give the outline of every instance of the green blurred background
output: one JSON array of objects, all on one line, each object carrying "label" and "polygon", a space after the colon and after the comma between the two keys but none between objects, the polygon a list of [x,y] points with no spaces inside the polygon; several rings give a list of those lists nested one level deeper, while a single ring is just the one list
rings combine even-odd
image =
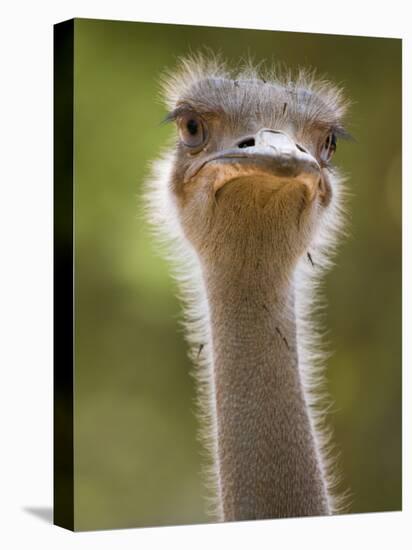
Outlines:
[{"label": "green blurred background", "polygon": [[335,352],[327,364],[328,387],[336,405],[331,420],[335,430],[335,440],[342,454],[343,487],[352,491],[351,512],[393,511],[401,508],[401,40],[90,20],[75,20],[75,238],[76,246],[75,527],[79,530],[206,522],[201,475],[201,449],[196,440],[195,390],[179,319],[181,315],[167,263],[159,257],[142,214],[141,193],[149,162],[155,158],[173,131],[173,126],[159,124],[166,113],[159,99],[159,75],[176,64],[177,57],[207,45],[233,62],[250,54],[257,60],[280,61],[291,67],[310,66],[344,87],[353,102],[348,125],[357,143],[339,143],[335,162],[350,176],[350,237],[343,242],[334,269],[324,282],[328,305],[325,322],[330,348]]}]

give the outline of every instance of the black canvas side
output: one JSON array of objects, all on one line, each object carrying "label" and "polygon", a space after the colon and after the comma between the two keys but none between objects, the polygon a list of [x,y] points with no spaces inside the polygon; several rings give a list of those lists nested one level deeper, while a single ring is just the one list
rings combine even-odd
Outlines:
[{"label": "black canvas side", "polygon": [[73,359],[73,172],[74,60],[74,21],[71,20],[54,25],[54,524],[74,531],[74,464],[73,431],[73,390],[74,386]]}]

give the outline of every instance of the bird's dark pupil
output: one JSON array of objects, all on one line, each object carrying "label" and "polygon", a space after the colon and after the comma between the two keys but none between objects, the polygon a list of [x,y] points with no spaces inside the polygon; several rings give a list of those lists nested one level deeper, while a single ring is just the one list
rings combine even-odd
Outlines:
[{"label": "bird's dark pupil", "polygon": [[198,124],[196,120],[192,119],[190,119],[187,123],[187,129],[191,135],[196,135],[196,134],[198,130]]}]

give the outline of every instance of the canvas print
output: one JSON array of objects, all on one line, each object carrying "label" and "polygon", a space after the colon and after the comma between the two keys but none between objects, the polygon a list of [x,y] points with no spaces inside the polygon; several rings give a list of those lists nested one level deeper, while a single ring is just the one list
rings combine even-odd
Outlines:
[{"label": "canvas print", "polygon": [[395,39],[77,19],[55,25],[54,54],[55,173],[55,524],[74,530],[86,530],[284,518],[401,510],[401,40]]}]

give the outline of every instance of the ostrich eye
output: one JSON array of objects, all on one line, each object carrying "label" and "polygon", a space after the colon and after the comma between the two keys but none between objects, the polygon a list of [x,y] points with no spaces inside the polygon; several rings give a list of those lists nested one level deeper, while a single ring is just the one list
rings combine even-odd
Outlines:
[{"label": "ostrich eye", "polygon": [[203,120],[198,115],[191,113],[183,115],[179,118],[178,122],[180,138],[183,144],[188,147],[193,149],[197,149],[203,146],[207,139],[207,135],[206,126]]},{"label": "ostrich eye", "polygon": [[331,133],[329,133],[325,141],[324,141],[320,155],[322,161],[327,162],[329,162],[331,159],[336,150],[337,145],[337,141],[336,136],[332,131]]}]

